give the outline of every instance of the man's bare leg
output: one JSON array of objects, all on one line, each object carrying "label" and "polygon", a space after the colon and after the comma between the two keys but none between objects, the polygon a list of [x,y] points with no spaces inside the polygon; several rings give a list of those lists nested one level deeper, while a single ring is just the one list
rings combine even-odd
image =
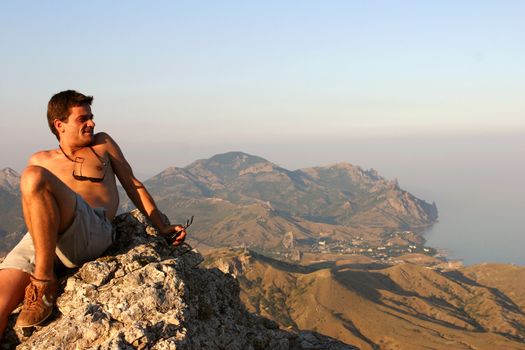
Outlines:
[{"label": "man's bare leg", "polygon": [[76,202],[76,194],[53,174],[44,168],[37,166],[29,166],[24,171],[21,178],[22,205],[27,227],[31,235],[35,251],[35,269],[26,288],[23,306],[17,320],[17,327],[32,327],[40,324],[51,315],[56,300],[57,288],[57,283],[54,271],[55,250],[58,234],[68,228],[74,219]]},{"label": "man's bare leg", "polygon": [[53,267],[58,233],[66,230],[71,224],[75,216],[76,194],[59,179],[45,168],[34,166],[29,166],[24,171],[21,178],[21,186],[23,211],[27,227],[31,235],[35,249],[35,270],[33,276],[38,279],[45,280],[50,280],[54,279]]},{"label": "man's bare leg", "polygon": [[24,291],[29,282],[29,274],[17,269],[2,269],[0,272],[0,341],[7,325],[9,316],[11,313],[23,299],[24,295]]}]

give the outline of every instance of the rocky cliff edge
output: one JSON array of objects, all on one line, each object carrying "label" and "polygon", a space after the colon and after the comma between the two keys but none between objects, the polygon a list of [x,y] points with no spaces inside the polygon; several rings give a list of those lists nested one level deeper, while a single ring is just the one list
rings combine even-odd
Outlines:
[{"label": "rocky cliff edge", "polygon": [[103,257],[85,264],[62,279],[63,292],[58,299],[55,312],[46,324],[23,334],[12,329],[18,310],[11,316],[10,325],[2,342],[1,349],[133,349],[341,349],[358,349],[314,332],[290,332],[280,329],[274,322],[246,311],[239,298],[239,284],[232,275],[224,273],[217,269],[205,269],[198,266],[203,259],[199,253],[187,246],[172,248],[161,238],[156,236],[156,230],[147,224],[143,216],[137,211],[119,216],[114,221],[118,239]]}]

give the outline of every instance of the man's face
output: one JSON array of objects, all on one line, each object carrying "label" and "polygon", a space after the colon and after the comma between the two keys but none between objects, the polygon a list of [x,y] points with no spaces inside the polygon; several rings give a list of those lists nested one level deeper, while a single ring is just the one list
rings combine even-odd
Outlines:
[{"label": "man's face", "polygon": [[62,122],[63,133],[60,133],[60,137],[69,142],[77,146],[86,146],[91,144],[94,139],[94,130],[95,124],[93,120],[93,116],[90,105],[85,105],[73,107],[70,110],[70,114],[66,122]]}]

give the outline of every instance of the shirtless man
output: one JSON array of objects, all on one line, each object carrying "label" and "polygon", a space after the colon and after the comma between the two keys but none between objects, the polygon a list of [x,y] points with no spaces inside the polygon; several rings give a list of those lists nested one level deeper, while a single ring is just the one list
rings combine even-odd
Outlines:
[{"label": "shirtless man", "polygon": [[92,97],[69,90],[54,95],[49,102],[47,116],[50,129],[60,142],[57,149],[38,152],[31,156],[27,167],[22,174],[20,183],[24,218],[29,232],[9,254],[0,266],[0,339],[5,329],[9,315],[23,299],[25,301],[17,321],[17,327],[28,327],[40,324],[51,314],[56,298],[57,283],[54,271],[55,259],[59,259],[66,267],[75,267],[100,256],[114,240],[111,222],[116,213],[119,202],[115,175],[131,200],[140,211],[150,219],[163,235],[179,233],[174,245],[181,244],[186,235],[184,228],[178,225],[165,225],[151,196],[140,181],[136,179],[131,168],[116,142],[106,133],[94,133],[95,125],[91,108]]}]

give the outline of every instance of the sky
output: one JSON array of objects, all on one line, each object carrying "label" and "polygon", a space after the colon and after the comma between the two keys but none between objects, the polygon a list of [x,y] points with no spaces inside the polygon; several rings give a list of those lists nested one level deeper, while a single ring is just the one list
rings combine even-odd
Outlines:
[{"label": "sky", "polygon": [[[499,170],[470,190],[495,198],[496,194],[523,195],[525,136],[525,42],[523,38],[525,1],[331,1],[94,1],[86,2],[58,1],[5,1],[0,3],[0,146],[2,150],[0,166],[22,170],[31,152],[58,146],[49,129],[44,115],[48,99],[57,92],[71,88],[95,97],[93,108],[97,131],[106,131],[119,143],[138,176],[144,179],[170,166],[185,166],[195,160],[230,151],[242,151],[261,156],[290,169],[345,161],[378,171],[386,177],[399,179],[401,185],[430,201],[447,200],[450,188],[463,189],[488,168]],[[513,238],[525,233],[523,226],[513,226]],[[515,199],[511,207],[525,209],[524,199]],[[461,173],[447,178],[448,168]],[[469,195],[463,192],[456,197],[464,201]]]}]

